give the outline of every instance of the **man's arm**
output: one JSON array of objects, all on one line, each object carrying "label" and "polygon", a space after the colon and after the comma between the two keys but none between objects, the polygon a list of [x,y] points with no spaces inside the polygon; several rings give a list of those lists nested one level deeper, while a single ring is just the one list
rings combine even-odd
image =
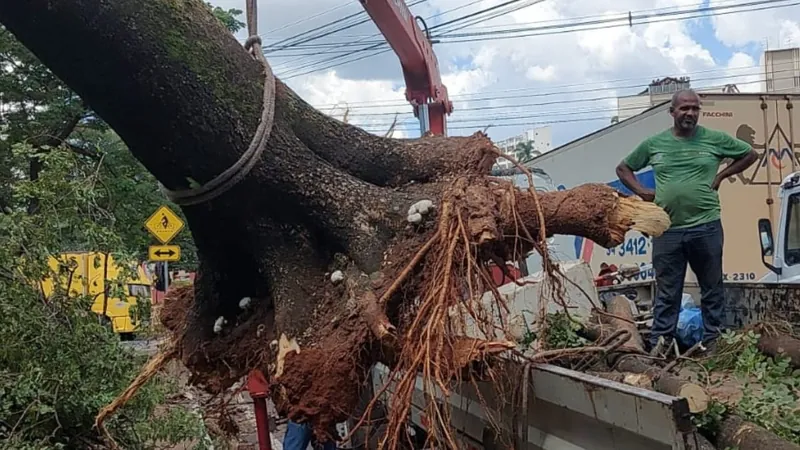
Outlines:
[{"label": "man's arm", "polygon": [[758,155],[756,151],[751,148],[745,155],[740,157],[730,164],[717,174],[712,184],[713,190],[718,190],[723,180],[736,175],[744,171],[758,160]]},{"label": "man's arm", "polygon": [[722,132],[718,132],[720,137],[717,144],[720,151],[720,156],[733,159],[734,161],[726,166],[723,170],[718,173],[713,181],[712,186],[713,190],[718,190],[722,182],[728,178],[737,175],[745,170],[758,160],[758,155],[748,143]]},{"label": "man's arm", "polygon": [[650,156],[650,149],[649,140],[645,140],[628,156],[617,166],[616,173],[620,181],[631,191],[646,201],[653,201],[655,197],[655,192],[642,186],[636,177],[634,172],[643,168],[649,164]]},{"label": "man's arm", "polygon": [[642,186],[636,177],[633,170],[629,167],[625,161],[623,161],[616,167],[616,173],[620,181],[631,191],[646,201],[652,202],[655,197],[655,192]]}]

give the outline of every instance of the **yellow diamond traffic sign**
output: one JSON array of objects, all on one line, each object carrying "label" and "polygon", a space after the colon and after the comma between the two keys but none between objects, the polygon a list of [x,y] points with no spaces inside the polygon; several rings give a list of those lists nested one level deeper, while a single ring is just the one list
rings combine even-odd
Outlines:
[{"label": "yellow diamond traffic sign", "polygon": [[149,247],[148,257],[149,261],[179,261],[181,254],[180,247],[176,245],[155,245]]},{"label": "yellow diamond traffic sign", "polygon": [[167,244],[184,228],[184,222],[171,209],[166,206],[162,205],[144,223],[146,229],[163,244]]}]

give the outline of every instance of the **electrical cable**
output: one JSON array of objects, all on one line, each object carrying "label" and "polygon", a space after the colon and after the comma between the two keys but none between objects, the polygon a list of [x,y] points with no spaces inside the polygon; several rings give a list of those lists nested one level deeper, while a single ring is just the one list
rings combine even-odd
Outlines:
[{"label": "electrical cable", "polygon": [[[522,126],[547,123],[562,123],[566,120],[557,120],[545,122],[523,123],[512,123],[508,121],[539,119],[562,115],[574,116],[580,114],[615,113],[622,111],[631,111],[642,110],[642,107],[631,107],[570,111],[565,110],[544,112],[528,115],[520,114],[501,117],[494,115],[489,120],[493,122],[499,120],[506,121],[502,123],[488,123],[486,118],[458,118],[448,120],[448,129],[480,129],[488,126],[493,127]],[[388,127],[392,123],[368,121],[361,127],[367,131],[382,133],[386,130],[378,127]],[[418,130],[418,125],[413,122],[399,122],[395,123],[395,130]],[[591,121],[611,119],[618,113],[610,116],[592,117],[573,117],[567,121]],[[794,80],[794,76],[772,78],[773,81]],[[765,82],[766,80],[761,79],[737,84],[746,85]],[[713,92],[701,91],[700,95]],[[450,125],[461,125],[451,127]]]},{"label": "electrical cable", "polygon": [[[645,24],[669,21],[682,21],[702,17],[723,15],[746,12],[783,8],[800,4],[800,0],[785,4],[786,0],[760,0],[732,5],[711,6],[703,8],[694,8],[690,10],[685,9],[679,12],[674,11],[645,15],[640,14],[636,17],[650,17],[669,16],[669,19],[655,20],[643,23]],[[469,39],[442,40],[443,35],[436,37],[441,44],[471,42],[500,39],[516,38],[557,34],[580,31],[588,31],[592,29],[563,29],[570,27],[574,28],[576,24],[562,24],[548,27],[544,31],[526,35],[478,37]],[[384,51],[377,51],[370,55],[347,60],[299,73],[287,74],[288,78],[293,78],[313,73],[317,71],[326,70],[343,65],[362,60],[368,57],[388,52],[388,49]],[[321,63],[333,62],[339,59],[346,58],[360,52],[380,48],[376,43],[375,45],[346,54],[326,59]],[[599,19],[595,22],[599,25],[595,29],[624,26],[628,26],[633,22],[626,19],[625,24],[605,25]],[[732,11],[728,9],[753,5],[768,5],[757,8],[743,9]],[[621,18],[602,19],[608,23],[619,22]],[[672,17],[679,13],[684,14],[696,14],[686,17]],[[302,68],[307,68],[314,65],[310,64]],[[702,14],[697,14],[699,10]]]},{"label": "electrical cable", "polygon": [[[613,81],[604,82],[566,85],[560,87],[556,86],[554,90],[524,94],[508,95],[504,96],[489,92],[480,94],[485,95],[485,97],[463,99],[462,102],[479,102],[511,99],[515,100],[524,98],[582,94],[587,93],[597,93],[602,91],[615,92],[620,90],[633,89],[641,90],[648,87],[640,83],[617,86],[607,86],[602,89],[590,87],[594,84],[602,84],[613,83]],[[616,99],[627,95],[616,94],[612,96],[593,97],[577,99],[557,100],[516,105],[479,106],[473,107],[457,108],[456,111],[482,110],[509,107],[525,107],[551,105],[562,103],[566,101],[580,103]],[[709,81],[711,82],[734,79],[742,77],[760,76],[760,73],[734,73],[723,75],[697,78],[689,81],[700,82]],[[392,107],[411,107],[407,102],[393,104],[353,105],[348,103],[349,109],[370,109]],[[384,115],[393,115],[398,112],[402,114],[406,112],[393,111],[395,112],[367,113],[358,113],[350,114],[350,117]],[[794,62],[789,61],[776,64],[775,67],[790,66],[790,69],[775,70],[774,73],[781,73],[794,70]],[[749,69],[762,69],[761,66],[748,66],[748,67],[728,69],[714,69],[713,72]],[[712,71],[700,71],[681,74],[682,76],[700,73],[707,73]],[[588,86],[583,89],[566,90],[565,87],[581,87]],[[326,106],[337,106],[335,105],[319,105],[319,109],[324,112]],[[629,81],[633,79],[624,79],[618,81]],[[665,78],[663,76],[649,78]],[[452,99],[458,99],[455,95]]]},{"label": "electrical cable", "polygon": [[[326,70],[337,65],[328,66],[323,68],[318,68],[298,74],[297,71],[316,65],[334,61],[340,58],[351,56],[355,54],[383,47],[389,47],[388,43],[384,40],[378,40],[366,47],[342,54],[339,50],[342,46],[337,46],[331,51],[318,52],[305,56],[324,55],[334,53],[339,55],[312,63],[308,63],[300,67],[294,67],[286,73],[281,75],[282,79],[288,79],[301,76],[321,70]],[[471,2],[440,12],[429,17],[424,20],[428,21],[449,13],[465,8],[480,2],[481,0],[472,0]],[[362,60],[367,57],[376,56],[380,54],[386,53],[392,49],[390,48],[384,50],[372,53],[371,55],[356,58],[344,62],[344,64]],[[370,38],[380,36],[380,32],[354,42],[350,45],[364,45],[363,41]],[[420,0],[415,3],[408,5],[408,7],[414,6],[428,0]],[[288,61],[283,65],[289,65],[296,61]]]}]

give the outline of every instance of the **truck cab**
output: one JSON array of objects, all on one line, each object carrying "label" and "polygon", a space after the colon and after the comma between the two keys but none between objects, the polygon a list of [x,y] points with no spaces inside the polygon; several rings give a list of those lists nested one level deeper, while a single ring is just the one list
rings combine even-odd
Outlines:
[{"label": "truck cab", "polygon": [[109,254],[101,252],[67,252],[51,256],[48,260],[49,274],[41,280],[40,287],[45,298],[49,298],[58,290],[69,298],[85,296],[92,298],[90,310],[99,316],[100,320],[123,338],[131,338],[138,329],[144,318],[140,317],[138,300],[150,298],[150,280],[141,266],[125,268]]},{"label": "truck cab", "polygon": [[[769,269],[769,273],[759,281],[770,283],[800,283],[800,172],[795,172],[786,177],[782,182],[778,190],[779,206],[779,220],[775,228],[769,219],[763,218],[758,220],[758,231],[763,263]],[[773,229],[777,234],[777,239],[774,238]]]}]

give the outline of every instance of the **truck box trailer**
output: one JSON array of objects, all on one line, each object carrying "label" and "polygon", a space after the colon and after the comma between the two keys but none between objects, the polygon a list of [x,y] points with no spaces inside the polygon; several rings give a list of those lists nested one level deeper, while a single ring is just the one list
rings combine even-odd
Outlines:
[{"label": "truck box trailer", "polygon": [[[761,280],[770,272],[762,265],[759,243],[754,237],[754,227],[759,218],[769,218],[773,224],[778,220],[777,194],[781,181],[798,168],[796,123],[798,118],[793,103],[799,97],[790,95],[700,93],[702,102],[700,125],[726,132],[750,144],[759,155],[758,161],[743,173],[724,182],[719,191],[725,235],[723,270],[726,282],[749,283]],[[617,178],[615,172],[616,165],[643,140],[670,127],[672,122],[667,102],[631,118],[575,140],[534,159],[529,165],[544,172],[559,191],[589,182],[606,183],[624,192],[628,192]],[[551,245],[554,257],[559,260],[582,259],[590,264],[594,272],[598,273],[602,263],[619,265],[625,263],[649,264],[651,260],[652,240],[637,233],[630,233],[622,245],[608,250],[582,238],[567,236],[556,236]],[[655,184],[652,169],[648,167],[636,174],[645,186],[654,188]],[[633,281],[645,281],[654,278],[653,270],[647,270]],[[687,271],[687,282],[691,285],[696,281],[691,271]]]}]

